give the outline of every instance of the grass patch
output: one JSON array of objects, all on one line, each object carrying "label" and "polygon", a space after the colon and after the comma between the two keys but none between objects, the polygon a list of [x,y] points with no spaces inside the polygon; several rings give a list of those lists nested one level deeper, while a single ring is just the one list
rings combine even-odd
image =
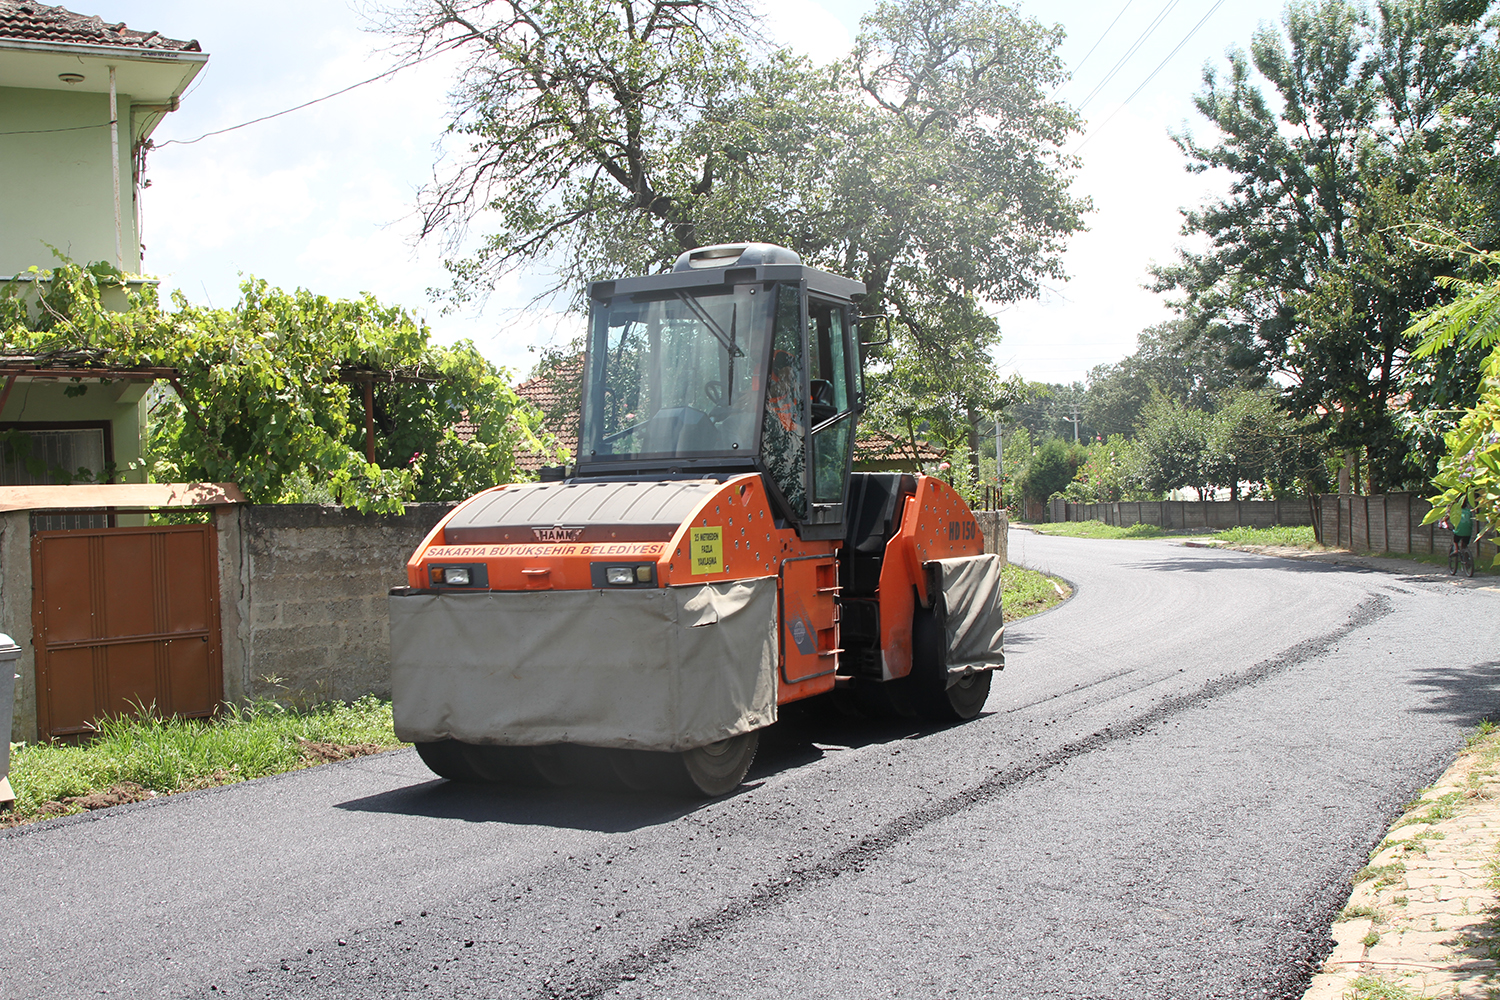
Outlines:
[{"label": "grass patch", "polygon": [[1344,908],[1335,919],[1339,922],[1351,921],[1357,919],[1369,919],[1375,922],[1380,922],[1382,918],[1381,914],[1375,907],[1368,905],[1352,905]]},{"label": "grass patch", "polygon": [[236,782],[399,746],[392,729],[391,703],[368,696],[350,704],[328,703],[305,710],[288,709],[268,700],[248,707],[229,706],[214,720],[144,718],[101,721],[98,735],[88,743],[75,745],[45,743],[12,745],[10,778],[17,800],[10,813],[0,813],[0,824],[11,825],[176,792]]},{"label": "grass patch", "polygon": [[1002,595],[1005,623],[1040,613],[1057,605],[1071,595],[1071,589],[1066,583],[1039,572],[1008,563],[1002,569]]},{"label": "grass patch", "polygon": [[1463,791],[1453,791],[1445,794],[1434,800],[1419,800],[1407,809],[1412,812],[1424,805],[1429,807],[1426,812],[1420,815],[1409,815],[1401,825],[1417,823],[1435,824],[1456,814],[1458,804],[1465,796]]},{"label": "grass patch", "polygon": [[1160,527],[1148,524],[1138,524],[1122,527],[1108,525],[1099,520],[1057,522],[1029,525],[1036,533],[1055,536],[1106,539],[1144,539],[1164,537],[1165,533]]},{"label": "grass patch", "polygon": [[1390,864],[1379,866],[1366,866],[1358,871],[1353,880],[1355,884],[1374,879],[1374,888],[1378,889],[1386,886],[1395,884],[1406,873],[1406,865],[1402,862],[1398,861]]},{"label": "grass patch", "polygon": [[1315,538],[1313,526],[1275,526],[1268,528],[1237,527],[1214,533],[1211,538],[1233,545],[1243,545],[1289,547],[1313,550],[1320,548]]},{"label": "grass patch", "polygon": [[1351,991],[1344,994],[1349,1000],[1420,1000],[1422,994],[1414,993],[1404,986],[1374,976],[1364,975],[1359,977],[1353,982]]}]

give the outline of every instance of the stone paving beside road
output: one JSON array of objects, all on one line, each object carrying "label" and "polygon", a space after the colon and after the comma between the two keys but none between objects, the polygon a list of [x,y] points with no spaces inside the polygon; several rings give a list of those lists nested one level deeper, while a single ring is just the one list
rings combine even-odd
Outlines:
[{"label": "stone paving beside road", "polygon": [[1500,995],[1500,894],[1497,863],[1500,839],[1500,735],[1496,731],[1462,752],[1443,777],[1420,796],[1390,829],[1365,868],[1357,874],[1351,897],[1331,931],[1337,943],[1303,1000],[1402,1000],[1420,997],[1493,998]]}]

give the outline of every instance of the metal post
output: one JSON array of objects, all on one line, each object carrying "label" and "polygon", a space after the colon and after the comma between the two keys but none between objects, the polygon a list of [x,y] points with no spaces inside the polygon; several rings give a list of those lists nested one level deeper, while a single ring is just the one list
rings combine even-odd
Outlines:
[{"label": "metal post", "polygon": [[109,65],[109,81],[111,156],[114,210],[116,263],[120,270],[124,271],[123,248],[121,185],[119,151],[120,147],[119,136],[120,125],[118,113],[116,81],[116,66]]},{"label": "metal post", "polygon": [[996,464],[997,468],[996,475],[996,499],[995,509],[1003,509],[1004,504],[1003,489],[1003,467],[1000,411],[996,410],[995,415],[995,432]]},{"label": "metal post", "polygon": [[372,377],[366,376],[362,379],[363,385],[363,397],[365,413],[366,437],[366,457],[369,464],[375,464],[375,448],[374,441]]}]

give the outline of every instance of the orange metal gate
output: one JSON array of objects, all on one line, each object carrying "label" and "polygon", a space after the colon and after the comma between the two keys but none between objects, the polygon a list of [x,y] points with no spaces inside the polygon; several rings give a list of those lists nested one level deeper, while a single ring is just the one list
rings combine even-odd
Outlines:
[{"label": "orange metal gate", "polygon": [[219,614],[216,533],[211,523],[184,526],[38,532],[32,537],[33,619],[36,659],[38,730],[47,737],[85,733],[101,717],[138,714],[143,707],[160,715],[207,716],[214,712],[222,697],[222,662]]}]

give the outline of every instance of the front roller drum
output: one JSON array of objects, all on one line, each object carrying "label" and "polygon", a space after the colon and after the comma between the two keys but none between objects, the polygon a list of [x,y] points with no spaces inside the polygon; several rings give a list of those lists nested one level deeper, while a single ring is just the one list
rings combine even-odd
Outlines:
[{"label": "front roller drum", "polygon": [[617,776],[629,788],[641,791],[653,791],[698,798],[709,798],[727,794],[742,782],[752,763],[758,746],[759,731],[752,731],[701,747],[681,752],[661,752],[634,750],[616,751],[613,759]]},{"label": "front roller drum", "polygon": [[565,746],[520,747],[465,743],[454,739],[414,743],[419,755],[428,768],[441,777],[457,782],[471,784],[516,784],[537,787],[560,787],[575,784],[576,776]]},{"label": "front roller drum", "polygon": [[631,789],[703,798],[724,795],[742,783],[758,747],[758,732],[751,732],[683,752],[658,752],[634,750],[610,750],[564,744],[526,747],[472,744],[449,740],[415,744],[419,755],[433,772],[451,781],[474,784],[512,784],[536,787],[565,787],[581,783],[596,788],[616,783]]}]

